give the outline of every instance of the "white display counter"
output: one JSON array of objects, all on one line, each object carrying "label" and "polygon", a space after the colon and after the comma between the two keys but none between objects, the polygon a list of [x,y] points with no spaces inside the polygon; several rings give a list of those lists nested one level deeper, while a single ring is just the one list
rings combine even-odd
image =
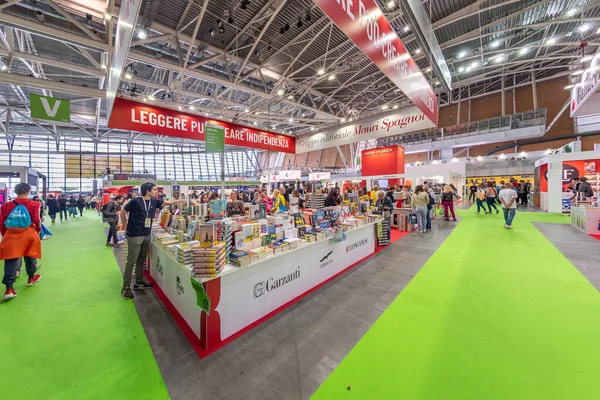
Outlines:
[{"label": "white display counter", "polygon": [[595,208],[580,206],[575,207],[571,207],[570,211],[571,225],[587,234],[600,234],[600,230],[598,229],[600,225],[600,208]]},{"label": "white display counter", "polygon": [[173,255],[157,243],[152,243],[150,253],[150,275],[168,300],[181,316],[200,342],[201,349],[216,350],[238,333],[254,326],[271,314],[328,280],[341,273],[354,264],[374,253],[376,241],[376,222],[346,231],[346,240],[336,243],[333,238],[306,244],[296,249],[272,255],[247,267],[239,268],[228,265],[219,277],[202,280],[202,284],[211,302],[209,315],[198,306],[196,293],[191,283],[191,269],[178,263]]}]

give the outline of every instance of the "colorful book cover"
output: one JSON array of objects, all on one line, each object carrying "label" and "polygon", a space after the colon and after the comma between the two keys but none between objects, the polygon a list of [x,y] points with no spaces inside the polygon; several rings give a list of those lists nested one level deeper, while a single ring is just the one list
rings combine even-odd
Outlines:
[{"label": "colorful book cover", "polygon": [[266,208],[266,204],[261,204],[263,203],[259,204],[259,218],[262,219],[266,218],[267,212]]},{"label": "colorful book cover", "polygon": [[216,232],[215,225],[211,224],[200,224],[197,228],[200,243],[200,247],[211,247],[215,246]]}]

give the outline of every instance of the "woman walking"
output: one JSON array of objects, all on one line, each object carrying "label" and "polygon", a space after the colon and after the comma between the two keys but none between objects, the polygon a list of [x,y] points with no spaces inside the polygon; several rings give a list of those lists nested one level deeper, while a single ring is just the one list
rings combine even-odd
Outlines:
[{"label": "woman walking", "polygon": [[489,182],[488,184],[488,188],[486,190],[486,199],[489,210],[489,211],[485,213],[492,213],[491,209],[492,207],[496,210],[496,214],[500,213],[499,212],[498,208],[496,206],[495,201],[496,203],[497,194],[498,194],[495,186],[496,186],[493,182]]},{"label": "woman walking", "polygon": [[446,217],[446,221],[449,221],[450,212],[454,221],[457,221],[454,208],[454,201],[458,199],[455,192],[449,184],[444,187],[444,192],[442,195],[442,201],[444,208]]},{"label": "woman walking", "polygon": [[417,216],[418,229],[419,233],[426,233],[426,220],[428,211],[427,206],[429,203],[429,196],[427,192],[425,192],[422,185],[418,185],[415,189],[415,191],[411,199],[411,206],[414,212]]},{"label": "woman walking", "polygon": [[481,209],[483,208],[484,212],[487,213],[485,206],[486,192],[485,185],[482,183],[478,185],[476,196],[477,210],[477,212],[475,213],[479,214]]}]

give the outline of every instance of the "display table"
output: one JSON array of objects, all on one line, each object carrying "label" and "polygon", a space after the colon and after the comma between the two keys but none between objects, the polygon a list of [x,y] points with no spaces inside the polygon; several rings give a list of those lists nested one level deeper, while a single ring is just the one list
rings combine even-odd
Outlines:
[{"label": "display table", "polygon": [[199,340],[202,348],[208,350],[217,348],[237,333],[253,326],[269,315],[316,287],[344,271],[354,264],[374,253],[376,240],[376,222],[346,231],[346,240],[336,243],[333,237],[322,241],[307,243],[296,249],[272,255],[243,268],[239,268],[228,265],[221,275],[215,278],[201,280],[202,284],[211,302],[209,315],[201,310],[197,303],[197,296],[191,282],[191,269],[178,263],[169,250],[163,249],[160,243],[152,243],[150,253],[150,275],[169,301],[185,321]]},{"label": "display table", "polygon": [[600,208],[596,208],[581,206],[572,206],[570,210],[571,225],[587,234],[600,234],[599,226],[600,222]]}]

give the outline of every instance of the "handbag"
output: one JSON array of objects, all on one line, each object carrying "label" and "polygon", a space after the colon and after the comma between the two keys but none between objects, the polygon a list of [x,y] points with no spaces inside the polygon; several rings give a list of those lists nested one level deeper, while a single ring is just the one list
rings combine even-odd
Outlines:
[{"label": "handbag", "polygon": [[51,238],[52,237],[52,233],[42,222],[41,226],[40,237],[41,240],[46,240]]},{"label": "handbag", "polygon": [[417,224],[418,222],[417,215],[413,213],[410,213],[408,217],[410,225],[411,224]]}]

